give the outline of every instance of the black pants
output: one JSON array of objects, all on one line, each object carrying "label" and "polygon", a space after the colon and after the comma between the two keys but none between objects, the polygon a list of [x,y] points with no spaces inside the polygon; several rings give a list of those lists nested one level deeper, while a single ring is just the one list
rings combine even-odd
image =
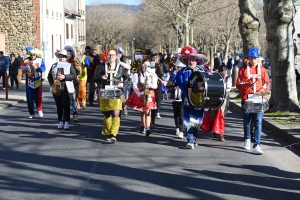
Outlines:
[{"label": "black pants", "polygon": [[19,85],[17,77],[19,75],[15,74],[17,75],[10,75],[11,79],[11,89],[13,86],[15,82],[17,89],[19,86]]},{"label": "black pants", "polygon": [[173,108],[174,118],[176,128],[179,128],[180,131],[183,132],[183,109],[182,102],[180,101],[173,101],[172,104]]},{"label": "black pants", "polygon": [[161,108],[162,94],[162,83],[159,81],[156,91],[156,96],[157,108],[157,112],[160,113]]},{"label": "black pants", "polygon": [[4,89],[6,85],[5,76],[5,72],[0,72],[0,79],[2,77],[3,87]]},{"label": "black pants", "polygon": [[90,105],[93,105],[95,92],[95,82],[92,81],[92,77],[88,77],[87,83],[88,81],[89,85],[89,95],[88,100]]},{"label": "black pants", "polygon": [[[59,94],[53,95],[56,105],[57,109],[58,121],[64,121],[70,122],[70,98],[66,87],[63,92]],[[64,120],[63,119],[64,116]]]}]

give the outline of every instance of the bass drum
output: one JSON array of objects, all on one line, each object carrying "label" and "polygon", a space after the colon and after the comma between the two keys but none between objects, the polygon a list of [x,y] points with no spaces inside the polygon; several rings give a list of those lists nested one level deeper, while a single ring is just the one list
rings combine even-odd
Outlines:
[{"label": "bass drum", "polygon": [[205,89],[203,95],[203,99],[202,103],[199,107],[199,109],[205,108],[216,109],[220,108],[224,102],[226,95],[226,85],[225,85],[223,76],[219,73],[217,72],[202,72],[200,73],[203,79]]}]

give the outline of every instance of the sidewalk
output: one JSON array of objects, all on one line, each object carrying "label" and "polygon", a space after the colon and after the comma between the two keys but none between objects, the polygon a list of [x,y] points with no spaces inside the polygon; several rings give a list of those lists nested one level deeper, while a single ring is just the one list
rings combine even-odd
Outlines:
[{"label": "sidewalk", "polygon": [[0,84],[0,110],[4,109],[11,106],[15,105],[23,101],[26,101],[26,93],[25,84],[19,84],[19,88],[17,91],[15,84],[13,90],[10,89],[10,87],[8,87],[8,98],[6,101],[6,90],[2,89],[2,84]]},{"label": "sidewalk", "polygon": [[[268,117],[264,117],[263,122],[263,127],[267,129],[277,135],[291,143],[291,146],[289,147],[297,147],[299,150],[300,148],[300,129],[298,128],[293,129],[286,126],[275,121]],[[236,110],[241,113],[242,113],[241,104],[240,100],[235,100],[231,99],[230,102],[230,107]],[[231,98],[235,98],[238,94],[239,96],[239,92],[236,88],[232,88],[230,95]]]}]

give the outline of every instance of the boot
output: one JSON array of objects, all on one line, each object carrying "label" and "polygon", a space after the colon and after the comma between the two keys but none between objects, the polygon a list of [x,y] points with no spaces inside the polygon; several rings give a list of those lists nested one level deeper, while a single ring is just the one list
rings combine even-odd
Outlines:
[{"label": "boot", "polygon": [[113,136],[115,137],[117,136],[120,125],[120,117],[114,117],[113,119],[112,117],[112,122],[111,131],[110,131]]},{"label": "boot", "polygon": [[108,118],[104,117],[103,127],[102,130],[102,134],[104,135],[108,135],[112,134],[110,132],[112,124],[112,118],[110,117]]}]

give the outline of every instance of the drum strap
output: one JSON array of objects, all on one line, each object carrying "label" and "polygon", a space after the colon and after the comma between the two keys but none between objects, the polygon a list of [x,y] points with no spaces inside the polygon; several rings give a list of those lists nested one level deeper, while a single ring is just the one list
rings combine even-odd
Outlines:
[{"label": "drum strap", "polygon": [[248,79],[251,79],[251,77],[254,84],[253,85],[253,92],[256,93],[256,88],[257,90],[256,85],[256,80],[257,78],[261,79],[261,67],[259,63],[256,68],[257,68],[257,74],[251,74],[250,71],[250,67],[248,62],[247,64],[247,75]]}]

